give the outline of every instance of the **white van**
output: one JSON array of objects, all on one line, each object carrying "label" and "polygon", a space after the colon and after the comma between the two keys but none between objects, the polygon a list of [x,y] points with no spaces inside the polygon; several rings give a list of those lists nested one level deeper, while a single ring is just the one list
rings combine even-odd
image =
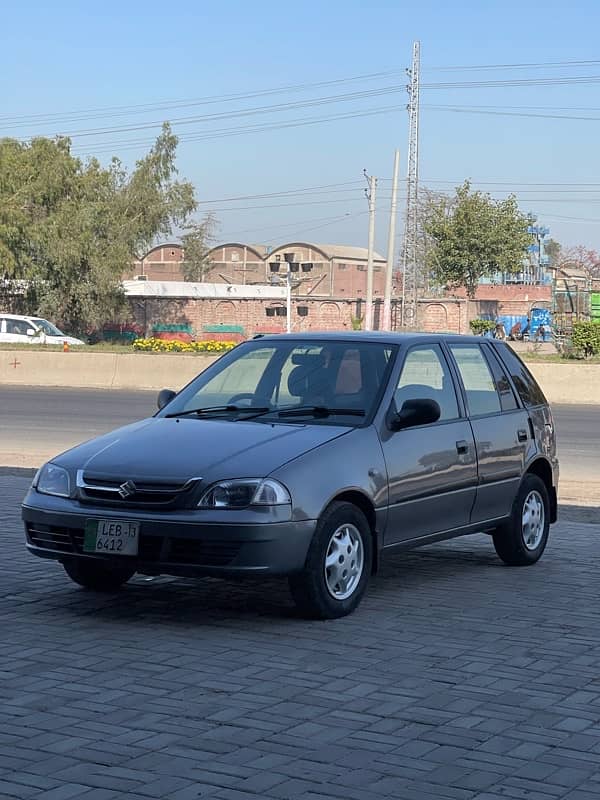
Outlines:
[{"label": "white van", "polygon": [[85,345],[83,341],[74,337],[63,334],[58,328],[48,321],[42,318],[7,314],[0,314],[0,343],[49,344],[57,344],[61,345],[66,342],[70,346]]}]

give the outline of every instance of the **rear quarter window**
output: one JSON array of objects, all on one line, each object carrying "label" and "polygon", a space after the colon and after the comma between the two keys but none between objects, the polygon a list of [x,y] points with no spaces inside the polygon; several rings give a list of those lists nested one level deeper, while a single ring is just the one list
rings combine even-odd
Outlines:
[{"label": "rear quarter window", "polygon": [[548,403],[541,389],[533,376],[521,360],[515,353],[510,346],[504,343],[500,343],[495,347],[497,352],[508,371],[523,403],[527,407],[531,407]]}]

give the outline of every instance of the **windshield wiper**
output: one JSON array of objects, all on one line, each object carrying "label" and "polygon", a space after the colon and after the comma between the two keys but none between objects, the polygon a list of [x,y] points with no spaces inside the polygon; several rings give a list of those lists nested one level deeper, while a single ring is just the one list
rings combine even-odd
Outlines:
[{"label": "windshield wiper", "polygon": [[263,413],[271,410],[267,407],[254,407],[248,406],[242,407],[234,405],[222,405],[210,407],[190,409],[178,412],[169,413],[164,415],[165,418],[169,418],[185,416],[194,414],[201,416],[213,413],[238,412],[250,412]]},{"label": "windshield wiper", "polygon": [[279,417],[290,417],[310,415],[319,418],[324,418],[335,415],[338,416],[365,416],[366,412],[362,409],[340,408],[332,408],[318,405],[310,406],[306,405],[292,408],[283,409],[277,412]]}]

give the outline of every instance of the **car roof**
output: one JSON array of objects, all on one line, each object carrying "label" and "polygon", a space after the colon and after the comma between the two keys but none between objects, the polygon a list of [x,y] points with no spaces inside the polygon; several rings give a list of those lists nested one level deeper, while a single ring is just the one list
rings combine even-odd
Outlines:
[{"label": "car roof", "polygon": [[[444,333],[416,332],[406,332],[400,333],[384,331],[330,331],[326,332],[314,332],[306,333],[302,332],[286,334],[257,334],[253,340],[284,340],[304,342],[311,341],[320,342],[325,341],[374,342],[381,344],[392,344],[403,345],[421,342],[448,342],[463,343],[470,342],[480,344],[483,337],[471,335]],[[496,340],[485,338],[490,343]]]},{"label": "car roof", "polygon": [[40,317],[33,316],[27,315],[19,315],[0,312],[0,316],[3,318],[13,319],[26,320],[43,319]]}]

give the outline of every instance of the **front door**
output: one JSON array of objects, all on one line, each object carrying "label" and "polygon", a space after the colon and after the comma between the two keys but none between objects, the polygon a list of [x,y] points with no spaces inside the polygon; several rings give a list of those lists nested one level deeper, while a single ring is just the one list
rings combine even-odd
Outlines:
[{"label": "front door", "polygon": [[444,353],[437,344],[421,344],[408,349],[393,399],[398,412],[407,399],[433,399],[440,405],[441,413],[439,422],[393,432],[385,428],[381,436],[389,483],[389,507],[388,524],[384,541],[385,546],[468,525],[476,491],[477,471],[475,447],[471,426],[461,412],[452,376]]}]

